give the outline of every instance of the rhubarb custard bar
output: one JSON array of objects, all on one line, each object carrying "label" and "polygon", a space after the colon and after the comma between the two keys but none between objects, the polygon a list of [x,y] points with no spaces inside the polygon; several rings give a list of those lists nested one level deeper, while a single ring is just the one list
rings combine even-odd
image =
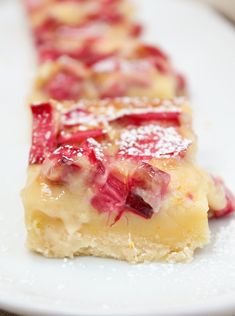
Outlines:
[{"label": "rhubarb custard bar", "polygon": [[119,47],[140,36],[141,30],[140,25],[135,23],[131,18],[132,7],[128,1],[120,0],[89,0],[83,1],[79,0],[53,1],[36,1],[39,3],[30,0],[26,2],[30,19],[32,31],[40,62],[44,62],[47,60],[54,60],[61,56],[66,55],[86,62],[90,62],[95,58],[108,54],[119,49]]},{"label": "rhubarb custard bar", "polygon": [[114,24],[132,17],[133,7],[129,1],[123,0],[65,0],[25,0],[26,7],[33,29],[45,25],[49,25],[49,22],[54,22],[54,25],[75,25],[82,24],[93,21],[109,21]]},{"label": "rhubarb custard bar", "polygon": [[39,70],[31,98],[33,100],[47,100],[51,98],[61,101],[66,100],[78,100],[79,98],[98,99],[120,97],[124,96],[143,97],[141,96],[164,98],[171,98],[177,95],[183,95],[186,91],[186,86],[183,77],[176,72],[168,56],[161,50],[157,47],[143,44],[135,44],[134,46],[120,50],[111,56],[104,57],[88,66],[81,62],[66,56],[61,57],[55,61],[49,61],[40,66]]},{"label": "rhubarb custard bar", "polygon": [[82,255],[90,255],[115,258],[135,262],[158,260],[174,262],[189,261],[192,257],[195,249],[203,247],[209,240],[208,215],[209,205],[212,204],[214,209],[223,210],[231,209],[233,201],[221,185],[216,188],[213,179],[198,167],[193,161],[192,149],[194,138],[191,128],[190,112],[182,99],[172,100],[118,98],[99,101],[82,101],[62,104],[54,101],[31,105],[33,120],[32,144],[30,153],[27,183],[22,192],[27,230],[27,242],[29,249],[49,257],[70,257]]}]

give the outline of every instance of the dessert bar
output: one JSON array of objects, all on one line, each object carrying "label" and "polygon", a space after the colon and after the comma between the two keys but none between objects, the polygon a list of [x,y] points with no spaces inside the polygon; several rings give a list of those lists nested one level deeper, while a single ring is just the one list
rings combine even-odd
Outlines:
[{"label": "dessert bar", "polygon": [[182,99],[171,100],[119,98],[100,101],[83,101],[63,104],[55,102],[33,104],[31,108],[33,117],[33,135],[29,162],[27,183],[22,193],[28,234],[27,241],[29,249],[50,257],[71,257],[81,255],[90,255],[123,259],[133,263],[154,260],[163,260],[174,262],[191,260],[195,249],[202,247],[209,242],[208,211],[210,206],[217,210],[210,213],[212,215],[231,211],[234,202],[221,185],[216,187],[213,178],[199,168],[195,163],[189,148],[193,145],[194,139],[191,129],[190,111]]},{"label": "dessert bar", "polygon": [[137,44],[128,49],[122,50],[110,56],[104,56],[88,66],[81,62],[66,56],[61,57],[55,61],[47,62],[41,65],[35,83],[31,99],[34,101],[41,100],[55,99],[60,101],[67,100],[78,100],[79,98],[98,99],[127,96],[140,97],[144,96],[149,97],[172,98],[178,95],[184,95],[186,92],[186,85],[182,76],[175,71],[167,55],[157,47],[143,44]]}]

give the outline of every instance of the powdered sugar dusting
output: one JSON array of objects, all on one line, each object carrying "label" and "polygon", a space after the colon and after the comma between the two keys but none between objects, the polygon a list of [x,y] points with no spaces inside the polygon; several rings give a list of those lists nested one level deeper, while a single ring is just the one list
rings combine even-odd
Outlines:
[{"label": "powdered sugar dusting", "polygon": [[161,106],[170,108],[175,107],[180,109],[182,105],[186,104],[186,98],[182,97],[176,97],[172,99],[161,99],[157,98],[139,97],[134,97],[125,96],[121,97],[117,97],[110,99],[109,98],[101,100],[91,100],[83,99],[76,103],[76,105],[74,109],[78,108],[82,109],[86,109],[91,107],[94,108],[104,108],[104,109],[111,106],[115,108],[116,110],[121,107],[122,108],[128,108],[130,107],[134,109],[137,108],[142,107],[142,108],[150,106],[156,108],[154,107],[159,107]]},{"label": "powdered sugar dusting", "polygon": [[94,139],[92,138],[88,138],[87,141],[90,147],[94,150],[96,156],[96,160],[97,159],[102,161],[104,158],[103,146]]},{"label": "powdered sugar dusting", "polygon": [[[68,127],[76,126],[78,130],[86,130],[92,128],[103,127],[107,126],[110,121],[118,120],[118,119],[129,115],[155,113],[169,114],[170,113],[178,115],[182,114],[182,109],[174,105],[171,101],[167,102],[161,102],[158,100],[155,102],[144,102],[139,101],[130,102],[124,105],[117,100],[115,100],[99,106],[97,104],[93,105],[93,103],[88,104],[88,109],[84,110],[80,105],[72,110],[67,112],[62,115],[61,120],[63,126]],[[91,112],[88,111],[91,110]]]},{"label": "powdered sugar dusting", "polygon": [[154,69],[154,67],[150,61],[142,59],[134,60],[129,60],[118,58],[108,58],[108,59],[100,61],[94,65],[93,70],[98,73],[109,72],[120,71],[121,73],[128,74],[132,74],[134,70],[135,71],[148,71],[152,69]]},{"label": "powdered sugar dusting", "polygon": [[83,130],[89,129],[92,127],[97,127],[101,125],[104,121],[104,120],[103,116],[94,114],[87,111],[82,110],[78,108],[76,109],[68,112],[62,115],[61,120],[63,125],[66,126],[72,126],[79,125],[78,129]]},{"label": "powdered sugar dusting", "polygon": [[65,156],[67,160],[74,160],[75,158],[79,158],[83,156],[83,149],[81,148],[76,147],[69,145],[65,145],[58,147],[52,154],[52,158],[57,157],[61,158],[61,156]]},{"label": "powdered sugar dusting", "polygon": [[182,138],[175,128],[170,127],[166,128],[151,124],[142,127],[129,129],[123,132],[120,139],[118,143],[119,147],[119,155],[128,156],[133,156],[151,158],[166,158],[175,157],[186,151],[191,142],[190,140]]}]

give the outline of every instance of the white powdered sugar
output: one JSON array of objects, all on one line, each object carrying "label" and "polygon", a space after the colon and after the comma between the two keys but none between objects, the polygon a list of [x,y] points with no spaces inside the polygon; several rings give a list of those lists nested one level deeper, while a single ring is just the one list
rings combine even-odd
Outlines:
[{"label": "white powdered sugar", "polygon": [[97,63],[93,66],[93,70],[98,73],[119,71],[124,74],[133,74],[133,70],[135,72],[145,71],[143,72],[149,71],[154,68],[154,67],[150,61],[141,59],[132,60],[128,60],[119,58],[108,58]]},{"label": "white powdered sugar", "polygon": [[119,142],[120,151],[119,152],[120,155],[135,156],[149,157],[156,158],[165,158],[174,157],[178,156],[181,152],[185,151],[191,143],[191,141],[187,139],[182,138],[175,128],[171,127],[167,128],[151,124],[137,128],[128,129],[121,134],[121,138]]},{"label": "white powdered sugar", "polygon": [[96,140],[92,138],[88,138],[87,141],[94,151],[95,153],[96,158],[99,160],[103,160],[104,156],[102,145],[96,141]]}]

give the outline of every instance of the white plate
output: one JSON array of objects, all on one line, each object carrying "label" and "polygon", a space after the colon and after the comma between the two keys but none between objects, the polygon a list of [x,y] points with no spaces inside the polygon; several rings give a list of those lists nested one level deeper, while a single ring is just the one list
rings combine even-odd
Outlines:
[{"label": "white plate", "polygon": [[[28,131],[29,123],[24,99],[29,91],[34,69],[34,55],[22,10],[18,1],[6,0],[0,3],[0,66],[1,72],[0,83],[1,103],[0,130],[1,143],[0,236],[0,307],[12,311],[27,315],[179,315],[232,315],[235,310],[235,217],[212,223],[212,240],[209,246],[196,253],[195,260],[189,264],[143,264],[134,266],[123,262],[94,258],[78,258],[74,260],[49,260],[28,252],[24,246],[25,236],[23,220],[23,211],[19,196],[19,192],[24,183],[28,146]],[[223,176],[231,188],[235,191],[234,157],[235,113],[235,33],[233,28],[214,13],[194,2],[173,0],[137,0],[142,20],[148,28],[147,38],[153,42],[159,43],[171,53],[176,64],[187,73],[191,84],[191,90],[196,117],[196,126],[200,142],[200,162],[208,169]]]}]

